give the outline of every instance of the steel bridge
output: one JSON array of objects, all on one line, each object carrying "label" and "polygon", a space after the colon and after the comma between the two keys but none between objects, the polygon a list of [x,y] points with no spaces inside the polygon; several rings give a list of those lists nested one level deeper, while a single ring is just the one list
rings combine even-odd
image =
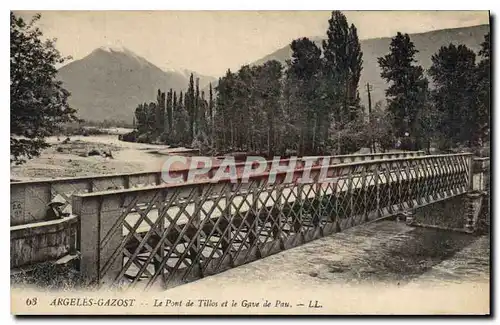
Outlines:
[{"label": "steel bridge", "polygon": [[[101,286],[139,287],[145,289],[158,285],[168,288],[227,270],[357,225],[460,197],[465,215],[455,215],[463,231],[472,231],[477,209],[469,196],[474,189],[474,169],[477,164],[483,165],[483,161],[474,160],[471,154],[427,155],[419,152],[387,155],[361,155],[338,159],[326,168],[327,181],[319,176],[326,171],[317,164],[309,169],[301,165],[291,172],[291,182],[286,180],[290,172],[266,173],[251,176],[247,182],[225,180],[213,181],[209,170],[206,178],[175,184],[163,184],[155,172],[151,182],[132,188],[130,179],[138,175],[114,175],[111,181],[119,183],[121,188],[92,191],[93,187],[88,185],[105,179],[94,178],[57,180],[31,186],[27,183],[12,183],[11,188],[17,186],[17,198],[29,188],[44,191],[48,200],[55,195],[63,195],[72,214],[65,222],[72,221],[71,233],[75,237],[69,250],[78,253],[80,271],[87,279]],[[22,225],[11,227],[11,243],[14,233],[21,233],[13,239],[26,238],[26,228]],[[310,182],[297,182],[308,169]],[[36,206],[31,206],[31,216],[38,211]],[[16,217],[21,220],[26,214],[26,209]],[[54,188],[61,190],[54,194]]]}]

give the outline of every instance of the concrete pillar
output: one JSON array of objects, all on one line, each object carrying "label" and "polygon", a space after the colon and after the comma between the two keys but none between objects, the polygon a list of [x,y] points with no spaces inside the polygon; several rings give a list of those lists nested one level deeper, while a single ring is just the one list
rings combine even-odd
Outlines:
[{"label": "concrete pillar", "polygon": [[465,216],[466,217],[465,224],[465,230],[472,233],[476,230],[479,213],[481,206],[482,202],[482,194],[478,192],[468,192],[465,197],[466,203]]},{"label": "concrete pillar", "polygon": [[91,199],[75,195],[72,202],[73,208],[73,213],[78,216],[80,225],[79,226],[80,254],[81,252],[80,265],[80,272],[87,281],[91,283],[98,283],[99,279],[99,250],[100,234],[99,230],[100,220],[99,216],[100,202],[96,199]]}]

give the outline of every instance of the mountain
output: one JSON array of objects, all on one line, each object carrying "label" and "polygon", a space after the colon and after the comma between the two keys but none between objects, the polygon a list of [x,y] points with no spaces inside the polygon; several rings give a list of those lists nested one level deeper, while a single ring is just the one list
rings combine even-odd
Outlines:
[{"label": "mountain", "polygon": [[[78,116],[86,120],[100,121],[104,119],[120,121],[132,122],[134,111],[138,104],[156,100],[157,90],[167,91],[171,88],[178,91],[187,89],[191,71],[185,70],[172,70],[164,71],[145,59],[125,48],[118,48],[103,47],[96,49],[84,58],[70,63],[59,69],[58,76],[63,83],[65,88],[72,94],[69,100],[70,105],[78,110]],[[200,77],[200,88],[216,78],[199,75],[194,73],[195,77]]]},{"label": "mountain", "polygon": [[[480,44],[484,41],[484,35],[490,31],[490,25],[478,25],[478,26],[450,29],[437,30],[423,33],[413,34],[409,34],[411,39],[419,51],[416,56],[418,63],[422,65],[426,70],[432,65],[431,58],[437,51],[440,47],[451,43],[458,44],[463,44],[475,51],[476,55],[480,48]],[[384,100],[387,84],[380,76],[380,70],[378,65],[377,58],[383,56],[389,52],[389,47],[391,38],[377,38],[373,39],[361,40],[361,46],[363,53],[363,68],[359,86],[360,97],[362,101],[366,106],[367,100],[366,82],[373,84],[372,97],[372,103],[379,101]],[[254,62],[250,65],[259,65],[271,60],[277,60],[283,63],[292,56],[290,46],[286,46]],[[319,46],[321,46],[322,37],[312,37],[311,39]]]},{"label": "mountain", "polygon": [[[109,119],[131,123],[135,109],[139,103],[155,101],[157,89],[165,91],[171,88],[178,91],[187,89],[191,70],[161,69],[148,61],[125,48],[118,48],[100,47],[82,59],[70,63],[59,69],[59,78],[63,81],[64,85],[72,94],[69,100],[70,105],[77,109],[79,117],[87,120],[98,121]],[[451,43],[464,44],[477,53],[486,33],[490,30],[489,24],[470,27],[440,30],[416,34],[409,34],[419,52],[416,59],[427,70],[431,64],[431,56],[436,53],[441,46]],[[360,82],[360,95],[362,102],[366,105],[367,100],[366,83],[373,85],[372,96],[373,103],[384,99],[387,85],[380,75],[377,58],[388,53],[391,38],[378,38],[362,40],[361,45],[363,53],[363,69]],[[283,62],[291,57],[290,47],[286,46],[251,64],[257,65],[273,59]],[[200,75],[193,72],[196,77],[200,78],[200,90],[205,90],[208,99],[208,84],[211,82],[215,88],[218,80],[213,77]],[[311,37],[321,47],[321,37]]]}]

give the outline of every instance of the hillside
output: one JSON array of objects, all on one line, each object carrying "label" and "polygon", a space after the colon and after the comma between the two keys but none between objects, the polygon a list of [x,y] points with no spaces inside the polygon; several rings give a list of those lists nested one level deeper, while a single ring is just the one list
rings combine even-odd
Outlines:
[{"label": "hillside", "polygon": [[[155,100],[157,89],[167,90],[171,88],[178,91],[186,89],[189,81],[190,70],[161,69],[143,58],[126,49],[98,48],[84,58],[70,63],[59,70],[59,76],[65,86],[72,94],[69,104],[78,109],[78,116],[87,120],[98,121],[109,119],[131,122],[136,106],[140,103]],[[411,38],[419,52],[417,58],[420,64],[427,70],[431,64],[431,57],[442,46],[450,43],[464,44],[477,52],[485,35],[489,30],[489,24],[470,27],[440,30],[417,34],[410,34]],[[364,64],[360,82],[360,94],[362,102],[366,104],[367,100],[366,83],[373,85],[372,96],[373,103],[384,99],[387,85],[380,75],[377,58],[389,52],[390,37],[373,39],[361,40]],[[290,58],[291,51],[288,45],[256,61],[252,65],[261,64],[269,60],[275,59],[283,63]],[[217,82],[215,77],[203,76],[193,72],[195,76],[200,78],[200,89],[207,92],[210,81],[215,86]],[[321,46],[321,37],[311,38]]]},{"label": "hillside", "polygon": [[[409,35],[419,52],[417,55],[417,59],[424,69],[428,69],[431,65],[431,58],[438,50],[442,46],[450,43],[466,45],[477,53],[480,48],[480,44],[484,41],[484,36],[490,29],[489,24],[469,27],[452,29],[437,30],[429,32]],[[384,92],[387,86],[385,82],[380,76],[380,70],[376,59],[388,53],[391,38],[379,38],[374,39],[361,40],[361,45],[363,53],[363,69],[360,81],[360,95],[363,103],[367,103],[367,94],[365,86],[367,82],[373,85],[372,98],[372,102],[374,103],[385,98]],[[283,63],[291,57],[291,50],[288,45],[252,63],[252,65],[258,65],[270,60],[277,60]],[[310,38],[315,41],[317,45],[321,46],[321,37]]]},{"label": "hillside", "polygon": [[[174,70],[164,71],[140,56],[125,48],[111,48],[103,47],[95,50],[86,57],[68,64],[59,70],[59,78],[64,82],[64,87],[70,91],[72,95],[68,103],[78,110],[78,116],[86,120],[99,121],[109,119],[131,123],[135,109],[139,103],[152,101],[156,99],[157,89],[167,90],[171,88],[178,91],[187,89],[191,71],[185,70],[180,71]],[[213,77],[200,76],[200,88],[215,79]]]}]

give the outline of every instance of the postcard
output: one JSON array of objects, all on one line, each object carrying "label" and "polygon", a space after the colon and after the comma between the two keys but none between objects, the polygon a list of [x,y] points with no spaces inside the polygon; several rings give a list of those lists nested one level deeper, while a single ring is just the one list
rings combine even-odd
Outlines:
[{"label": "postcard", "polygon": [[490,140],[491,78],[490,12],[484,11],[11,11],[10,17],[10,247],[11,313],[15,315],[483,315],[490,315]]}]

